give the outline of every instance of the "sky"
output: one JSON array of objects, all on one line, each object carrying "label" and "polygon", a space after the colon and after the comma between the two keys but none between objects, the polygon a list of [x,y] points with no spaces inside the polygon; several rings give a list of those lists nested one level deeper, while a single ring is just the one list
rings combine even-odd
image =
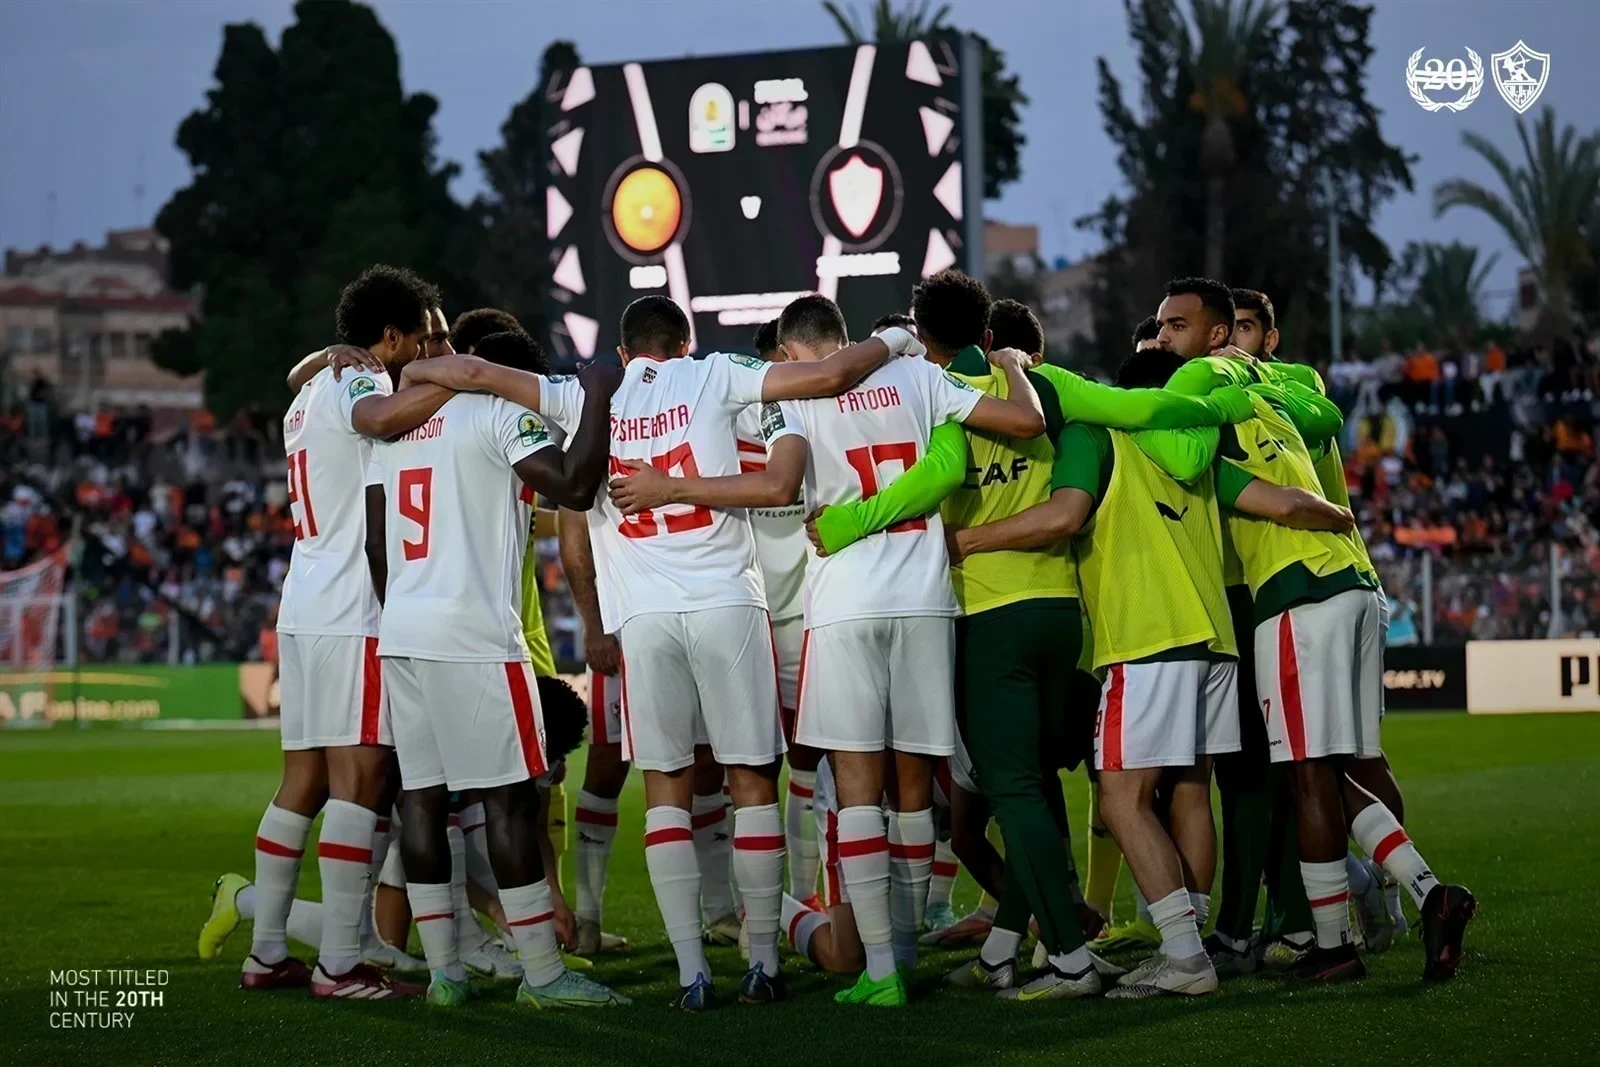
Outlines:
[{"label": "sky", "polygon": [[[186,161],[173,143],[178,122],[203,102],[226,22],[256,21],[275,39],[292,19],[291,0],[5,0],[0,3],[0,248],[97,242],[109,228],[147,224],[172,192],[190,180]],[[406,88],[431,93],[441,104],[435,123],[442,156],[464,165],[453,192],[468,199],[480,186],[475,152],[494,144],[509,109],[533,88],[540,54],[549,40],[571,38],[586,61],[595,63],[839,44],[838,30],[816,0],[379,0],[373,5],[398,44]],[[1600,129],[1600,66],[1592,57],[1600,32],[1600,4],[1589,0],[1375,0],[1368,96],[1381,110],[1384,136],[1413,155],[1416,190],[1385,205],[1377,228],[1397,254],[1408,240],[1461,241],[1501,255],[1488,284],[1493,315],[1508,309],[1521,259],[1489,219],[1460,209],[1436,220],[1430,194],[1437,182],[1457,176],[1494,184],[1493,172],[1460,142],[1463,131],[1477,131],[1517,158],[1516,116],[1487,81],[1479,99],[1465,112],[1426,112],[1409,97],[1405,77],[1407,58],[1417,48],[1447,61],[1473,48],[1485,63],[1520,40],[1551,56],[1549,80],[1539,101],[1585,133]],[[1136,101],[1134,57],[1120,0],[951,0],[950,24],[983,32],[1004,54],[1032,102],[1023,110],[1022,178],[986,207],[988,218],[1039,225],[1044,258],[1080,258],[1098,251],[1097,239],[1071,225],[1122,184],[1096,105],[1095,57],[1104,56]]]}]

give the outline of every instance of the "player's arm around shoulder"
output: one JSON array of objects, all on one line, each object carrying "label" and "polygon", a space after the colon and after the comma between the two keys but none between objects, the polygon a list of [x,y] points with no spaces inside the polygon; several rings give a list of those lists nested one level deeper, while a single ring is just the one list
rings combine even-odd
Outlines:
[{"label": "player's arm around shoulder", "polygon": [[947,547],[953,567],[969,556],[981,552],[1039,549],[1077,535],[1088,522],[1103,488],[1103,461],[1111,446],[1105,429],[1080,423],[1068,423],[1056,440],[1056,456],[1052,469],[1050,497],[1015,514],[991,522],[964,528],[946,526]]},{"label": "player's arm around shoulder", "polygon": [[902,354],[920,356],[926,351],[911,333],[898,327],[890,327],[881,334],[847,346],[823,359],[815,361],[789,361],[770,365],[763,378],[760,399],[765,402],[828,397],[847,391],[893,356]]},{"label": "player's arm around shoulder", "polygon": [[628,472],[609,481],[610,501],[626,516],[672,503],[719,508],[782,507],[793,503],[799,498],[807,459],[806,438],[801,434],[795,412],[784,405],[769,403],[762,408],[761,429],[767,444],[767,463],[762,470],[733,475],[702,477],[674,477],[640,461],[621,461]]},{"label": "player's arm around shoulder", "polygon": [[1354,519],[1351,512],[1302,487],[1274,485],[1254,477],[1233,498],[1231,505],[1237,511],[1269,520],[1283,526],[1303,530],[1345,533],[1354,528]]},{"label": "player's arm around shoulder", "polygon": [[1186,485],[1193,485],[1214,465],[1220,446],[1220,430],[1216,427],[1198,427],[1179,430],[1149,430],[1135,433],[1132,438],[1143,454],[1176,481]]}]

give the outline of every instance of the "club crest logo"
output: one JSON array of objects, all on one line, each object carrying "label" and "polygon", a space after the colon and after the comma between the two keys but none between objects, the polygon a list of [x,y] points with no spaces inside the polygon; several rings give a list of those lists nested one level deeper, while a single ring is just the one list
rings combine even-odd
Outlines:
[{"label": "club crest logo", "polygon": [[1546,85],[1550,71],[1550,55],[1533,50],[1520,39],[1512,48],[1502,52],[1493,53],[1491,57],[1493,79],[1500,94],[1507,104],[1519,114],[1525,113],[1538,99]]},{"label": "club crest logo", "polygon": [[878,212],[884,192],[884,171],[864,161],[861,155],[855,153],[844,165],[828,174],[829,190],[835,210],[840,221],[852,237],[859,239],[867,232]]},{"label": "club crest logo", "polygon": [[[1421,107],[1430,112],[1445,110],[1457,112],[1463,111],[1475,101],[1482,90],[1484,77],[1481,56],[1470,48],[1466,49],[1468,62],[1456,56],[1447,63],[1437,57],[1421,62],[1425,48],[1419,48],[1409,56],[1406,68],[1406,83],[1413,100]],[[1429,93],[1453,92],[1459,94],[1455,100],[1435,100]],[[1496,69],[1497,83],[1500,75]]]}]

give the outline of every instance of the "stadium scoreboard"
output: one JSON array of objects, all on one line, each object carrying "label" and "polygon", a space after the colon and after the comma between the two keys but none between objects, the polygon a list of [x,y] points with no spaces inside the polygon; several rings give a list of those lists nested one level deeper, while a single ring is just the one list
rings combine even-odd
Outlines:
[{"label": "stadium scoreboard", "polygon": [[541,88],[548,278],[546,305],[552,352],[561,363],[580,362],[616,348],[620,313],[631,300],[651,292],[669,295],[690,313],[694,351],[748,350],[753,331],[797,295],[817,290],[837,300],[857,337],[881,314],[906,307],[915,281],[945,267],[981,268],[982,139],[979,52],[975,41],[954,33],[909,42],[556,69]]}]

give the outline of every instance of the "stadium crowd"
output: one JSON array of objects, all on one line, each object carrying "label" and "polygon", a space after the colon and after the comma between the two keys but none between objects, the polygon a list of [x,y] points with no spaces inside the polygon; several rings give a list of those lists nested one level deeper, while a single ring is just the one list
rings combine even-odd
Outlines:
[{"label": "stadium crowd", "polygon": [[[1421,643],[1426,635],[1423,555],[1431,556],[1433,643],[1593,634],[1600,618],[1600,463],[1596,463],[1594,397],[1600,390],[1600,331],[1584,344],[1539,348],[1428,349],[1349,358],[1321,367],[1332,397],[1350,415],[1343,443],[1350,496],[1397,613],[1393,644]],[[270,658],[278,595],[293,541],[283,477],[281,431],[275,421],[241,417],[221,426],[205,411],[162,424],[148,409],[72,411],[56,403],[46,382],[30,386],[23,409],[6,416],[0,457],[0,570],[14,569],[57,549],[75,525],[87,537],[79,565],[80,657],[93,662],[182,662]],[[582,658],[582,629],[559,566],[556,540],[540,541],[546,618],[555,655],[564,663]],[[1552,602],[1552,566],[1558,580],[1560,602]]]}]

